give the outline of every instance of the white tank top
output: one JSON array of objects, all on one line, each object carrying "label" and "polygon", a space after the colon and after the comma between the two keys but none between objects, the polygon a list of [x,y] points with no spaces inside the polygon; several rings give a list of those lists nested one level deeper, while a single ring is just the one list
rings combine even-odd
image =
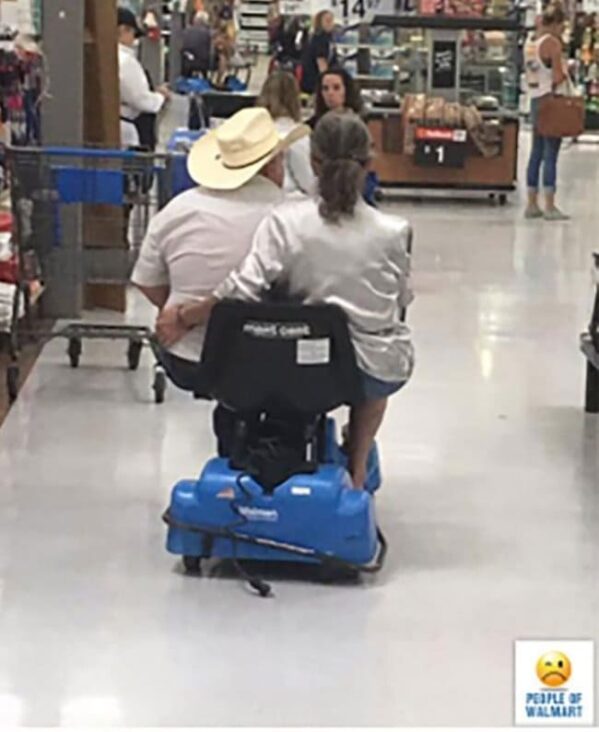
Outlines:
[{"label": "white tank top", "polygon": [[547,67],[543,61],[540,54],[540,49],[542,44],[551,34],[546,34],[537,40],[527,40],[524,50],[525,69],[528,91],[531,98],[539,98],[551,93],[553,89],[553,74],[552,69]]}]

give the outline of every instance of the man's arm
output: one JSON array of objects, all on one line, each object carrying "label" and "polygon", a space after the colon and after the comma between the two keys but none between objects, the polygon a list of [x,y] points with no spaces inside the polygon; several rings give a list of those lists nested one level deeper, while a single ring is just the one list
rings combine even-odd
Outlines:
[{"label": "man's arm", "polygon": [[170,287],[166,285],[152,286],[145,286],[132,281],[132,284],[139,289],[146,298],[156,307],[160,310],[164,307],[168,299],[170,292]]},{"label": "man's arm", "polygon": [[131,283],[140,290],[147,299],[155,306],[161,309],[165,306],[171,290],[168,267],[162,252],[160,244],[162,239],[161,228],[161,217],[159,213],[152,221],[142,244],[137,262],[131,276]]}]

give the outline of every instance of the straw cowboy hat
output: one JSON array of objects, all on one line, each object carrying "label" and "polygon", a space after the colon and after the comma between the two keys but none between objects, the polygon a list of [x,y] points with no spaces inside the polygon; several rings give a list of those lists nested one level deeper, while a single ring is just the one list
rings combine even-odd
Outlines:
[{"label": "straw cowboy hat", "polygon": [[309,127],[300,124],[284,136],[280,135],[268,111],[263,108],[247,108],[238,112],[216,129],[201,137],[193,146],[188,157],[188,170],[191,177],[195,182],[208,188],[219,190],[233,190],[241,187],[259,172],[269,161],[296,141],[310,133]]}]

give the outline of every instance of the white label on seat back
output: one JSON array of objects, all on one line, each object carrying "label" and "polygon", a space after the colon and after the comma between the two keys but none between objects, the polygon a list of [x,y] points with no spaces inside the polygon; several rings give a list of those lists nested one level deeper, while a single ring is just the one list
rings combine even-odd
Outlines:
[{"label": "white label on seat back", "polygon": [[320,339],[299,339],[297,342],[297,348],[296,361],[298,365],[309,365],[328,364],[330,361],[330,338],[322,338]]},{"label": "white label on seat back", "polygon": [[313,490],[309,487],[299,486],[291,486],[291,494],[299,496],[310,496]]}]

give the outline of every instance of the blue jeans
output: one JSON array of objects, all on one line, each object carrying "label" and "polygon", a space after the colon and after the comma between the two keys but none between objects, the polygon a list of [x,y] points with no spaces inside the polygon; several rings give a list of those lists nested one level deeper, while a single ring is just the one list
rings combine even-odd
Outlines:
[{"label": "blue jeans", "polygon": [[527,181],[528,189],[535,192],[539,190],[540,173],[541,165],[543,166],[543,188],[549,192],[555,192],[557,180],[557,161],[562,142],[561,138],[542,137],[536,130],[536,123],[538,115],[538,100],[533,98],[531,106],[531,113],[533,124],[533,142],[527,170]]}]

